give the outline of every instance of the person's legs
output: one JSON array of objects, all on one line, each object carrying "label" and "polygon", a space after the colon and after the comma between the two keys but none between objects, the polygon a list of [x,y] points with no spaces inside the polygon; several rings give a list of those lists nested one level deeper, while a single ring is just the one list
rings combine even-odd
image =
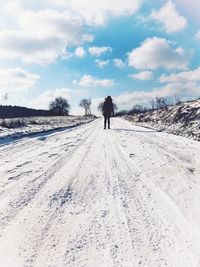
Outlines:
[{"label": "person's legs", "polygon": [[107,119],[106,115],[104,115],[104,129],[106,129],[106,123]]},{"label": "person's legs", "polygon": [[107,117],[108,121],[108,129],[110,129],[110,116]]}]

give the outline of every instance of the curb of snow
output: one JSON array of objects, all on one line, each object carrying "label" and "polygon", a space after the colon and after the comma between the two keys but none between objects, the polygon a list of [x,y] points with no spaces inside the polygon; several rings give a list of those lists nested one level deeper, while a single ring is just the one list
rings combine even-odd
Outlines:
[{"label": "curb of snow", "polygon": [[17,132],[15,133],[6,135],[2,137],[0,137],[0,147],[14,141],[16,141],[26,137],[31,137],[54,133],[55,132],[63,131],[68,130],[75,128],[84,124],[87,124],[92,122],[96,119],[91,119],[91,120],[74,123],[74,124],[66,126],[56,127],[51,129],[41,130],[24,133]]}]

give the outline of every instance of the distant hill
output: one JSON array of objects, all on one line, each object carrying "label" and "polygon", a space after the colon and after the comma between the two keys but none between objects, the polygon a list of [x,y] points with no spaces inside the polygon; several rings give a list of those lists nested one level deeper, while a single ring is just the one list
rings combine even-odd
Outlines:
[{"label": "distant hill", "polygon": [[23,117],[40,116],[53,116],[56,114],[53,112],[48,110],[34,109],[24,107],[16,106],[4,106],[0,105],[0,118],[16,118]]},{"label": "distant hill", "polygon": [[168,132],[169,133],[180,135],[187,137],[190,137],[196,140],[200,141],[200,99],[196,99],[198,100],[183,102],[169,107],[165,109],[152,110],[137,114],[127,115],[124,117],[128,120],[138,125],[154,128],[154,129]]}]

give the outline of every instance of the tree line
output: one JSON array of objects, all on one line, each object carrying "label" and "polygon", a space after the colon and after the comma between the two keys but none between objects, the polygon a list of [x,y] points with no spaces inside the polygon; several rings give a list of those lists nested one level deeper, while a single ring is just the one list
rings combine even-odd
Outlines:
[{"label": "tree line", "polygon": [[[179,93],[174,96],[168,97],[155,97],[157,98],[151,100],[150,103],[151,108],[144,107],[140,105],[134,105],[131,110],[126,111],[122,111],[124,110],[118,112],[117,113],[118,109],[117,104],[113,103],[113,107],[116,114],[117,115],[121,115],[125,113],[133,114],[138,113],[144,112],[149,110],[164,109],[168,108],[168,107],[181,102]],[[69,113],[70,106],[67,100],[61,97],[58,97],[50,103],[49,109],[54,112],[58,115],[68,115]],[[80,100],[79,106],[84,109],[85,116],[91,115],[91,107],[92,103],[91,98],[84,98]],[[102,113],[103,105],[103,101],[98,104],[97,109],[98,111]]]},{"label": "tree line", "polygon": [[133,105],[133,107],[131,109],[127,110],[121,110],[115,115],[119,116],[126,115],[131,115],[141,113],[143,113],[151,110],[168,109],[168,107],[181,103],[181,98],[179,94],[177,94],[173,96],[163,97],[156,97],[149,102],[149,106],[147,107],[145,107],[141,105]]},{"label": "tree line", "polygon": [[[12,118],[16,117],[37,116],[64,116],[69,115],[70,107],[69,101],[63,97],[57,97],[49,103],[49,110],[39,110],[22,107],[14,106],[3,106],[3,103],[7,101],[8,95],[6,94],[2,96],[2,102],[0,106],[0,118]],[[157,97],[151,100],[149,108],[139,105],[135,105],[129,110],[122,110],[117,113],[118,109],[117,104],[113,103],[114,111],[117,116],[128,114],[130,115],[144,112],[149,110],[164,109],[168,108],[170,106],[181,102],[179,94],[172,97]],[[91,98],[84,98],[80,100],[79,105],[84,111],[84,116],[91,116],[91,108],[92,102]],[[97,110],[102,113],[103,105],[103,101],[97,105]]]},{"label": "tree line", "polygon": [[[70,105],[68,101],[68,100],[62,97],[58,97],[51,101],[51,102],[49,106],[49,109],[58,115],[69,115]],[[79,105],[84,111],[84,115],[86,116],[90,116],[92,114],[91,112],[91,108],[92,102],[91,98],[84,98],[80,100]],[[97,105],[97,110],[100,112],[102,112],[104,102],[100,102],[98,106]],[[115,113],[118,109],[117,104],[113,103],[113,106]]]},{"label": "tree line", "polygon": [[0,119],[9,118],[29,117],[42,116],[53,116],[57,115],[53,112],[49,110],[40,110],[23,107],[17,106],[13,106],[7,105],[9,106],[4,106],[0,105]]},{"label": "tree line", "polygon": [[[67,99],[66,99],[62,97],[56,97],[55,99],[50,102],[49,106],[49,110],[53,112],[57,115],[69,115],[70,105]],[[86,116],[91,115],[91,108],[92,102],[90,98],[84,98],[80,101],[79,106],[84,109],[85,115]]]}]

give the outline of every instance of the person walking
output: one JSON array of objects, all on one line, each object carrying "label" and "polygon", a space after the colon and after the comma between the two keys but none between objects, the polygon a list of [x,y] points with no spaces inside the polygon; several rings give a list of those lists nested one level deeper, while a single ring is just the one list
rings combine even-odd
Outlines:
[{"label": "person walking", "polygon": [[107,98],[105,98],[105,100],[103,104],[102,112],[104,117],[104,129],[106,129],[106,125],[108,124],[108,129],[110,129],[110,119],[111,115],[115,115],[114,114],[113,104],[111,96],[107,96]]}]

